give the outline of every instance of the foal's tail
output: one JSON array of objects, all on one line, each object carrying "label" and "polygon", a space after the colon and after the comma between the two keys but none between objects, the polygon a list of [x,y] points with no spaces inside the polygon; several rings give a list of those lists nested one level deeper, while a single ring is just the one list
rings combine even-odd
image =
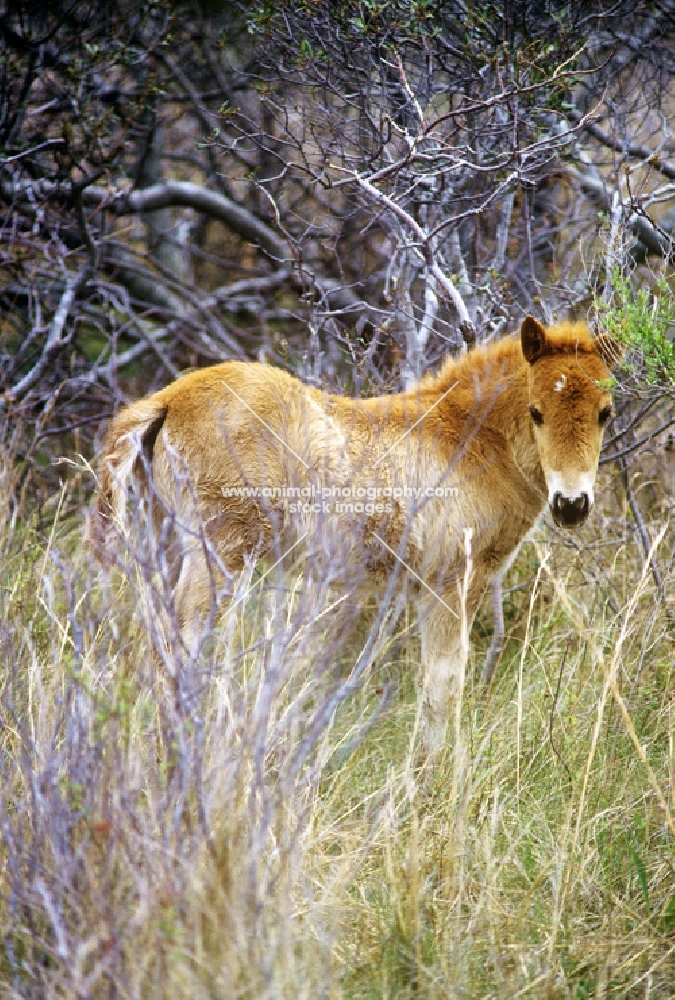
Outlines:
[{"label": "foal's tail", "polygon": [[110,541],[117,532],[127,533],[126,507],[129,489],[134,486],[137,491],[146,485],[150,474],[155,443],[166,417],[168,407],[166,403],[153,396],[131,405],[121,411],[109,428],[100,464],[99,489],[97,505],[90,523],[89,536],[97,556],[103,563],[111,560]]}]

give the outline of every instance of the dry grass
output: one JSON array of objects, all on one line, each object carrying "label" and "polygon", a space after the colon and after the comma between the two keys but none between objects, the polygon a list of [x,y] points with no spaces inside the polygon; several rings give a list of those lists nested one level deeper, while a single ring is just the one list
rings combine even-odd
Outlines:
[{"label": "dry grass", "polygon": [[[0,513],[0,637],[4,667],[0,687],[0,995],[10,997],[437,998],[454,997],[666,997],[675,990],[675,711],[672,706],[674,642],[635,541],[598,516],[579,542],[543,529],[536,544],[526,546],[507,583],[508,642],[492,688],[467,683],[460,739],[421,771],[417,766],[415,672],[420,650],[405,613],[387,617],[374,608],[353,623],[341,604],[323,612],[337,594],[269,577],[238,605],[194,664],[150,655],[145,621],[165,595],[148,568],[148,547],[105,582],[82,543],[82,526],[66,489],[53,502],[45,530],[7,510]],[[478,676],[490,619],[481,617],[474,628],[473,678]],[[658,550],[672,549],[672,530]],[[655,540],[664,520],[649,525]]]}]

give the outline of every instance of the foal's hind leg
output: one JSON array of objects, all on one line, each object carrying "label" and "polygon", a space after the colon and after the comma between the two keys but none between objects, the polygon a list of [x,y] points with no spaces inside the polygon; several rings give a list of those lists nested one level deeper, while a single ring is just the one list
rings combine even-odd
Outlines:
[{"label": "foal's hind leg", "polygon": [[201,530],[185,537],[181,568],[174,594],[174,603],[182,642],[191,658],[195,657],[217,613],[232,595],[238,577],[245,567],[264,555],[270,546],[271,536],[270,521],[254,506],[248,513],[244,528],[240,521],[221,513],[211,517]]},{"label": "foal's hind leg", "polygon": [[214,616],[219,597],[222,593],[224,581],[223,574],[214,566],[215,560],[209,558],[206,546],[196,539],[186,549],[183,556],[181,568],[174,594],[174,605],[181,641],[191,659],[197,655],[210,619]]}]

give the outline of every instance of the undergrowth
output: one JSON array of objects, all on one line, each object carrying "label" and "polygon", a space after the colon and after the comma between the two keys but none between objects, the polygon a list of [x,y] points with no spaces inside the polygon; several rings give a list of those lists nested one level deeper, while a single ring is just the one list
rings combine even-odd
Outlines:
[{"label": "undergrowth", "polygon": [[[344,622],[338,596],[270,576],[226,616],[194,664],[151,652],[148,625],[164,591],[130,555],[126,573],[102,574],[83,543],[83,527],[66,488],[51,504],[51,520],[3,516],[0,543],[0,995],[9,997],[438,998],[455,997],[666,997],[675,990],[675,712],[672,705],[674,642],[642,554],[631,534],[612,533],[599,515],[577,546],[546,528],[524,549],[505,584],[508,640],[491,687],[477,681],[491,632],[487,608],[477,619],[459,741],[430,761],[419,760],[415,682],[420,646],[407,608],[385,618],[374,604],[354,622]],[[666,524],[649,525],[655,540]],[[672,529],[659,544],[672,547]]]}]

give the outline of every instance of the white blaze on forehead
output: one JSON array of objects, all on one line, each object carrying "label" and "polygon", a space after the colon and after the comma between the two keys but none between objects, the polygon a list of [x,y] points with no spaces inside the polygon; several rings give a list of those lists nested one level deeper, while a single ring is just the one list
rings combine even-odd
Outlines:
[{"label": "white blaze on forehead", "polygon": [[566,376],[563,372],[558,381],[554,385],[554,392],[561,392],[565,386],[567,381]]}]

